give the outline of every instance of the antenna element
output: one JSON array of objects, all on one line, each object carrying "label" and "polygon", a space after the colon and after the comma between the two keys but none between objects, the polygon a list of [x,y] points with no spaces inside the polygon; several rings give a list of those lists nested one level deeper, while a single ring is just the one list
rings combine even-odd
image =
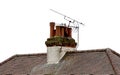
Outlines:
[{"label": "antenna element", "polygon": [[[63,16],[65,20],[66,20],[70,23],[68,23],[68,27],[72,28],[74,32],[77,32],[77,48],[79,45],[79,25],[85,25],[83,23],[76,20],[63,14],[56,11],[52,9],[49,9],[52,11],[58,14]],[[74,25],[69,25],[72,23]]]}]

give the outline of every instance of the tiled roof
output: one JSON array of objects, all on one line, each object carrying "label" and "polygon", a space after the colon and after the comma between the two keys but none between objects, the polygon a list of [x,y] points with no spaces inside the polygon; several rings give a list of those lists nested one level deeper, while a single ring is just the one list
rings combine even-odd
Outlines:
[{"label": "tiled roof", "polygon": [[25,55],[17,55],[13,56],[0,64],[0,75],[11,74],[15,75],[20,74],[29,74],[32,68],[37,65],[40,64],[42,65],[46,63],[46,54],[27,54]]},{"label": "tiled roof", "polygon": [[34,75],[38,75],[38,74],[42,75],[46,74],[63,75],[68,75],[72,74],[76,75],[85,74],[112,74],[119,75],[120,73],[120,55],[117,53],[108,48],[106,49],[89,50],[77,51],[70,51],[66,53],[66,54],[61,60],[58,64],[51,64],[51,65],[46,62],[47,61],[46,54],[32,54],[20,55],[16,55],[7,60],[0,64],[0,75],[11,74],[15,75],[20,74],[28,74],[32,73]]}]

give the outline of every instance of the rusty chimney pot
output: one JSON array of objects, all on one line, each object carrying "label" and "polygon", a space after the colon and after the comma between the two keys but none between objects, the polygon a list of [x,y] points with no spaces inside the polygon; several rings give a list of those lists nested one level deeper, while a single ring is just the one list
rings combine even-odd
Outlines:
[{"label": "rusty chimney pot", "polygon": [[55,22],[50,22],[50,37],[54,37],[55,33],[54,29],[55,25]]},{"label": "rusty chimney pot", "polygon": [[72,28],[68,28],[68,37],[72,37]]},{"label": "rusty chimney pot", "polygon": [[56,36],[61,36],[61,27],[60,26],[56,26]]}]

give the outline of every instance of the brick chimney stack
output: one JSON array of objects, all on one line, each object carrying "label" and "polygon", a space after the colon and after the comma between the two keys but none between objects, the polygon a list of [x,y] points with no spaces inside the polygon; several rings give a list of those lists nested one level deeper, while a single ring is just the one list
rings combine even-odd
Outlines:
[{"label": "brick chimney stack", "polygon": [[67,51],[71,51],[75,50],[76,46],[76,42],[75,41],[72,37],[72,28],[70,28],[65,25],[56,25],[56,23],[54,22],[50,22],[50,39],[49,37],[45,43],[47,47],[47,60],[48,64],[54,64],[59,63],[60,59],[64,56]]}]

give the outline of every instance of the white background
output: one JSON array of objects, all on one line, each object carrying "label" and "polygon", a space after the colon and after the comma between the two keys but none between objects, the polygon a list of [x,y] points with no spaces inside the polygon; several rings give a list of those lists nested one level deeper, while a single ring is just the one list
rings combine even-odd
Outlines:
[{"label": "white background", "polygon": [[80,42],[78,50],[98,49],[105,48],[110,48],[114,50],[119,53],[120,53],[120,4],[119,0],[0,0],[0,62],[1,62],[12,56],[16,54],[22,54],[37,53],[41,53],[46,52],[46,47],[44,43],[49,36],[49,22],[52,21],[59,23],[65,22],[63,18],[63,16],[61,16],[49,10],[49,9],[53,9],[62,13],[66,14],[66,15],[78,20],[79,21],[85,23],[85,26],[80,26],[80,36],[79,40]]}]

